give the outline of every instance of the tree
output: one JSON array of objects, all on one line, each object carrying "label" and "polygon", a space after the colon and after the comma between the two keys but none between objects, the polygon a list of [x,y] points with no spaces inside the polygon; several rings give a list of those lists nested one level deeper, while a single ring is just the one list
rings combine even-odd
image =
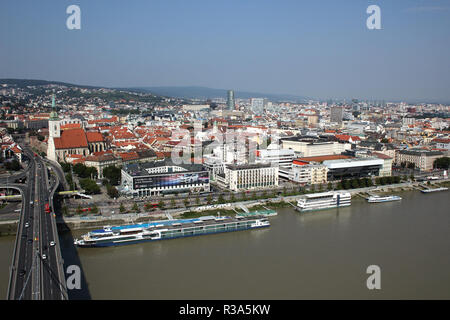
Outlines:
[{"label": "tree", "polygon": [[327,190],[329,190],[329,191],[333,189],[333,186],[331,182],[328,182]]},{"label": "tree", "polygon": [[410,169],[415,169],[415,163],[411,163],[413,162],[409,163],[408,162],[407,168]]},{"label": "tree", "polygon": [[353,180],[352,178],[351,184],[351,188],[357,188],[359,187],[359,183],[358,179],[354,178]]},{"label": "tree", "polygon": [[222,195],[221,193],[218,198],[218,202],[219,204],[223,204],[225,201],[223,196]]},{"label": "tree", "polygon": [[161,209],[163,209],[165,206],[165,202],[162,200],[161,199],[158,203],[158,207]]},{"label": "tree", "polygon": [[434,161],[433,166],[435,168],[441,169],[445,169],[448,170],[450,166],[450,157],[441,157],[443,158],[439,158]]},{"label": "tree", "polygon": [[109,166],[103,169],[103,176],[109,180],[110,184],[115,186],[119,185],[121,177],[121,169],[114,166]]},{"label": "tree", "polygon": [[170,203],[172,208],[175,208],[176,207],[176,203],[174,199],[171,199]]},{"label": "tree", "polygon": [[10,162],[6,162],[5,165],[6,170],[17,171],[21,169],[20,163],[15,159]]},{"label": "tree", "polygon": [[197,196],[195,202],[197,206],[200,205],[200,198],[198,197]]},{"label": "tree", "polygon": [[110,198],[118,198],[119,194],[117,188],[114,186],[108,184],[106,187],[107,189],[107,193]]},{"label": "tree", "polygon": [[124,206],[122,202],[120,205],[119,211],[121,212],[119,213],[125,213],[126,211],[125,207]]},{"label": "tree", "polygon": [[99,210],[98,211],[98,207],[94,204],[92,208],[91,209],[91,213],[96,214],[97,214]]},{"label": "tree", "polygon": [[141,211],[140,210],[138,205],[136,202],[133,204],[132,211],[137,213]]},{"label": "tree", "polygon": [[211,194],[207,196],[207,204],[211,204],[212,200],[212,195]]},{"label": "tree", "polygon": [[88,178],[87,178],[80,180],[80,184],[81,188],[85,190],[86,194],[99,194],[100,192],[100,188],[96,183],[95,181]]},{"label": "tree", "polygon": [[189,206],[190,202],[188,198],[185,198],[183,202],[184,202],[184,206],[187,207]]}]

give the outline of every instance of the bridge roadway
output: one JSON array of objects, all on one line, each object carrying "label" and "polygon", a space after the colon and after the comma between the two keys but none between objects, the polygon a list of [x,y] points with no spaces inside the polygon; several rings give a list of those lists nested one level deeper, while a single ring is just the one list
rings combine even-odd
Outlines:
[{"label": "bridge roadway", "polygon": [[56,187],[50,190],[48,172],[43,160],[39,156],[35,157],[33,152],[25,147],[24,152],[30,160],[26,171],[27,181],[27,186],[22,189],[23,203],[18,228],[12,263],[8,293],[8,300],[60,300],[67,299],[67,293],[60,249],[54,213],[45,213],[45,204],[49,203],[53,210],[53,197]]}]

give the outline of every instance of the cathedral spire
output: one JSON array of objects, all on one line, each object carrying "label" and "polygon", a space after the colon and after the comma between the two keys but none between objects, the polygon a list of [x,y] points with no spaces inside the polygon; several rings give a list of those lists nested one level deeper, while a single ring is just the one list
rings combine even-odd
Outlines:
[{"label": "cathedral spire", "polygon": [[50,120],[59,120],[58,117],[57,110],[56,112],[55,100],[55,96],[53,93],[52,98],[52,110],[50,114]]}]

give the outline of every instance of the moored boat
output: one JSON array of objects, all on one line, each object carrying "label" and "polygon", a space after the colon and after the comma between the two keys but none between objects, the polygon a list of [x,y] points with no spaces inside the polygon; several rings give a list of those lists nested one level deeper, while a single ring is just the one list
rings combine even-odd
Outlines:
[{"label": "moored boat", "polygon": [[318,193],[306,195],[302,198],[297,201],[297,210],[301,211],[301,212],[334,208],[349,206],[351,205],[351,194],[348,192],[339,192],[330,192]]},{"label": "moored boat", "polygon": [[142,242],[168,239],[217,233],[269,227],[270,224],[267,218],[262,216],[244,217],[230,218],[232,217],[220,217],[209,216],[192,219],[178,219],[141,224],[119,226],[113,227],[107,226],[102,229],[94,230],[82,236],[81,239],[76,239],[74,243],[80,247],[101,247],[139,243]]},{"label": "moored boat", "polygon": [[402,199],[401,197],[393,195],[387,196],[380,196],[374,195],[376,196],[371,196],[368,198],[368,202],[371,203],[376,203],[393,201],[397,201]]}]

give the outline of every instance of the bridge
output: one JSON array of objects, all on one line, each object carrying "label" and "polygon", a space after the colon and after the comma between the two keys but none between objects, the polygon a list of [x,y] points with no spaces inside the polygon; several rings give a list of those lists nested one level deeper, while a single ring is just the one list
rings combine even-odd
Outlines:
[{"label": "bridge", "polygon": [[[9,181],[13,182],[18,179],[26,178],[26,184],[14,183],[5,183],[5,178],[0,179],[0,188],[12,188],[20,191],[22,204],[10,272],[7,299],[12,300],[67,300],[67,292],[66,285],[54,211],[53,197],[60,182],[64,182],[56,170],[56,182],[52,186],[49,181],[47,166],[57,167],[57,164],[52,164],[35,155],[28,147],[23,147],[24,153],[29,160],[26,170],[18,175],[7,177]],[[50,210],[46,212],[46,203]]]}]

